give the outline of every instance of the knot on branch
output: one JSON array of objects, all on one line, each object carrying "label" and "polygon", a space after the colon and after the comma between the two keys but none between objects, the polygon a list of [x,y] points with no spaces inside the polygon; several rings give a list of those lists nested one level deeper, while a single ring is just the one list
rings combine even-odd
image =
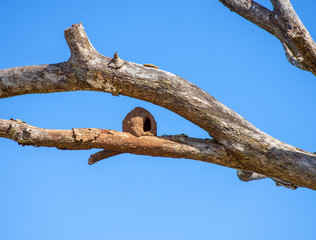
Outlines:
[{"label": "knot on branch", "polygon": [[117,53],[117,51],[114,55],[113,59],[110,61],[109,66],[117,69],[123,66],[124,62],[124,60],[120,59]]},{"label": "knot on branch", "polygon": [[305,33],[305,29],[298,25],[294,25],[292,29],[287,30],[287,32],[290,38],[294,39],[295,38],[304,37],[303,34]]},{"label": "knot on branch", "polygon": [[123,121],[122,126],[123,132],[128,132],[138,137],[141,136],[156,136],[157,134],[157,124],[154,118],[150,112],[145,109],[140,107],[137,107],[130,112],[129,112]]},{"label": "knot on branch", "polygon": [[20,144],[25,145],[30,145],[28,144],[27,144],[31,138],[33,132],[32,128],[28,127],[25,123],[19,119],[14,120],[14,119],[11,118],[11,123],[7,131],[9,138],[14,140]]}]

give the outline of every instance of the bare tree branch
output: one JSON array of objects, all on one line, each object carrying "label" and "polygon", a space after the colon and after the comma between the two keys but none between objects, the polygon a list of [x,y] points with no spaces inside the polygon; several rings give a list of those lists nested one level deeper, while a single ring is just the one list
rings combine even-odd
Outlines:
[{"label": "bare tree branch", "polygon": [[246,182],[257,180],[259,180],[267,178],[265,175],[255,173],[247,171],[241,170],[237,170],[237,175],[240,180]]},{"label": "bare tree branch", "polygon": [[[129,133],[125,133],[112,130],[90,128],[86,129],[58,130],[51,130],[39,128],[29,125],[20,120],[0,120],[0,137],[8,138],[15,141],[19,144],[40,147],[38,146],[54,147],[64,150],[73,150],[99,148],[108,148],[90,156],[88,163],[91,165],[101,160],[123,153],[131,153],[141,155],[158,156],[174,158],[183,158],[197,160],[227,166],[234,168],[243,167],[236,158],[225,150],[219,143],[211,139],[204,139],[190,138],[185,135],[173,135],[158,137],[150,135],[139,137],[133,135]],[[241,170],[237,170],[237,174],[240,180],[245,181],[251,181],[266,178],[266,176]],[[280,186],[289,187],[295,189],[295,186],[287,182],[276,179],[272,179]]]},{"label": "bare tree branch", "polygon": [[[315,75],[316,71],[316,45],[306,28],[299,18],[289,0],[270,0],[274,8],[274,12],[279,18],[281,23],[282,29],[290,38],[299,52],[300,56],[304,59],[309,67],[311,72]],[[298,56],[294,53],[293,53],[296,57]]]},{"label": "bare tree branch", "polygon": [[91,155],[90,154],[90,158],[88,160],[88,164],[91,165],[99,161],[112,157],[123,153],[121,152],[114,151],[106,149],[105,149],[103,150],[102,150]]},{"label": "bare tree branch", "polygon": [[316,45],[309,33],[295,12],[289,0],[270,0],[274,8],[272,12],[254,1],[248,0],[220,0],[224,5],[241,16],[267,31],[276,37],[280,40],[285,50],[287,58],[291,64],[301,69],[311,71],[315,76],[316,68]]},{"label": "bare tree branch", "polygon": [[261,28],[265,30],[279,39],[282,43],[286,44],[290,48],[296,49],[290,38],[282,32],[278,18],[274,14],[273,12],[258,3],[254,1],[248,0],[218,0],[222,3],[232,11],[236,12],[237,14],[255,24]]},{"label": "bare tree branch", "polygon": [[286,56],[289,62],[293,65],[303,70],[309,71],[309,68],[305,65],[302,64],[303,60],[302,58],[297,57],[296,58],[287,46],[286,44],[282,43],[282,45],[284,49]]},{"label": "bare tree branch", "polygon": [[219,0],[220,2],[232,11],[237,13],[239,15],[267,31],[273,35],[277,35],[280,34],[279,27],[274,21],[271,21],[272,11],[271,11],[258,3],[254,1],[244,0]]},{"label": "bare tree branch", "polygon": [[[95,148],[102,149],[107,149],[115,155],[123,153],[129,153],[143,155],[191,159],[228,166],[234,168],[238,168],[242,166],[232,154],[228,153],[222,145],[211,139],[201,139],[185,137],[182,135],[175,135],[159,137],[153,136],[145,136],[137,137],[129,133],[122,132],[111,130],[90,128],[66,130],[54,130],[39,128],[25,123],[20,120],[0,120],[0,137],[11,139],[22,145],[53,147],[64,150],[86,150]],[[104,159],[104,153],[101,153],[102,157]]]},{"label": "bare tree branch", "polygon": [[[267,176],[260,174],[252,172],[241,170],[237,170],[237,175],[240,180],[246,182],[257,180],[261,180],[267,178]],[[270,178],[276,183],[277,186],[282,186],[288,188],[290,188],[294,190],[298,187],[288,182],[274,178]]]},{"label": "bare tree branch", "polygon": [[[262,132],[236,113],[196,86],[182,78],[162,70],[148,67],[119,59],[118,56],[111,58],[103,56],[94,49],[86,35],[81,24],[75,25],[65,30],[65,36],[71,51],[71,57],[67,62],[56,64],[24,67],[0,70],[0,98],[25,94],[83,90],[109,92],[115,95],[121,94],[150,102],[168,109],[180,115],[208,132],[225,151],[225,153],[234,156],[235,161],[231,161],[211,154],[212,162],[226,166],[253,172],[288,182],[294,185],[316,189],[316,155],[307,152],[284,143]],[[153,156],[170,156],[170,150],[161,146],[161,152],[152,152],[146,141],[140,139],[154,141],[152,137],[133,137],[137,142],[140,149],[134,149],[129,141],[131,136],[120,147],[104,140],[107,144],[101,145],[90,145],[94,148],[104,148],[109,150],[121,152],[142,153],[142,148],[147,149],[149,154]],[[60,132],[65,137],[58,140],[54,144],[39,140],[32,144],[47,146],[56,146],[60,148],[69,148],[69,143],[74,131],[75,136],[84,134],[88,136],[90,144],[98,142],[92,139],[99,134],[100,130],[83,131],[74,129],[68,132]],[[209,152],[192,150],[196,155],[189,157],[194,153],[183,154],[183,151],[175,153],[172,157],[182,157],[200,160],[208,159]],[[117,139],[110,135],[107,139],[118,141],[119,138],[126,138],[126,133],[116,133]],[[77,140],[70,144],[72,148],[86,149],[87,145],[78,145]],[[14,140],[10,132],[2,132],[2,137],[8,137]],[[6,125],[12,123],[2,122],[7,126],[6,130],[15,128]],[[161,139],[156,143],[163,144]],[[178,140],[172,139],[173,143]]]}]

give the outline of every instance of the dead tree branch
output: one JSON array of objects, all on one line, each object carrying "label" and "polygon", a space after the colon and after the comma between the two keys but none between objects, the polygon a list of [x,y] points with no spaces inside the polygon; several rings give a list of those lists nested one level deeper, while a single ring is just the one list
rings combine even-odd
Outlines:
[{"label": "dead tree branch", "polygon": [[218,0],[231,10],[270,33],[280,40],[284,48],[287,58],[291,64],[303,70],[307,70],[311,72],[315,75],[316,71],[316,45],[309,33],[297,15],[289,0],[271,0],[274,9],[271,11],[263,6],[251,0]]},{"label": "dead tree branch", "polygon": [[211,139],[201,139],[185,137],[182,135],[175,135],[159,137],[153,136],[142,136],[138,137],[128,133],[111,130],[90,128],[66,130],[54,130],[38,128],[25,123],[20,120],[0,120],[0,137],[11,139],[22,145],[36,146],[55,147],[62,150],[86,150],[95,148],[100,149],[110,149],[114,154],[129,153],[140,155],[157,156],[175,158],[182,158],[198,160],[211,163],[227,165],[233,168],[238,168],[242,166],[235,158],[232,154],[228,153],[223,146]]},{"label": "dead tree branch", "polygon": [[[181,139],[165,139],[148,136],[135,137],[128,133],[104,134],[104,131],[94,129],[86,130],[75,129],[71,130],[42,130],[48,138],[31,138],[33,142],[23,142],[23,136],[29,135],[28,126],[19,123],[17,127],[27,127],[22,132],[22,138],[17,138],[20,143],[71,149],[103,148],[113,151],[156,156],[163,156],[204,160],[225,166],[253,172],[288,182],[296,186],[306,187],[316,190],[316,155],[291,146],[271,137],[255,127],[239,115],[193,84],[180,77],[165,71],[122,60],[117,55],[113,58],[106,57],[97,52],[91,44],[81,24],[75,25],[65,30],[65,36],[71,51],[71,58],[66,62],[57,64],[23,67],[0,70],[0,98],[35,93],[42,93],[83,90],[108,92],[117,95],[121,94],[153,103],[175,112],[208,132],[214,139],[212,151],[206,151],[203,147],[205,143],[198,141],[191,145],[185,141],[185,146],[195,147],[187,151],[181,144],[182,151],[170,150],[175,148],[174,143],[183,143]],[[2,127],[1,137],[16,139],[17,134],[12,135],[12,122],[1,120]],[[78,145],[78,139],[82,139],[86,144]],[[150,147],[153,141],[157,144],[154,148]],[[51,138],[57,134],[61,138]],[[100,139],[102,135],[102,142],[94,139]],[[173,140],[165,144],[167,140]],[[220,157],[222,153],[226,157]]]}]

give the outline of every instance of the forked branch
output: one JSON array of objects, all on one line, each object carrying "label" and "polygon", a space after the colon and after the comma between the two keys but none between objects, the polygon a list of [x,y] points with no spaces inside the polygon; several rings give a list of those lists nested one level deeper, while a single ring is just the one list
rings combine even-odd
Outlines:
[{"label": "forked branch", "polygon": [[[284,181],[296,186],[307,187],[316,190],[316,155],[291,146],[271,137],[255,127],[239,115],[193,84],[180,77],[165,71],[122,60],[117,55],[113,58],[106,57],[97,52],[91,44],[81,24],[75,25],[65,30],[65,36],[71,51],[71,58],[66,62],[57,64],[23,67],[0,70],[0,98],[35,93],[42,93],[83,90],[108,92],[114,95],[125,95],[153,103],[175,112],[208,132],[213,138],[210,147],[206,141],[210,140],[170,137],[141,136],[137,137],[128,133],[112,132],[97,129],[83,130],[78,129],[70,130],[49,130],[41,129],[42,135],[49,138],[28,138],[28,142],[19,143],[71,149],[104,148],[112,151],[182,158],[187,158],[211,162],[225,166],[253,172]],[[16,135],[12,135],[13,123],[6,120],[1,120],[2,127],[1,137],[16,139]],[[31,127],[19,123],[18,128],[23,126],[22,140],[31,133],[27,130]],[[85,136],[78,142],[79,136]],[[59,135],[58,139],[51,137]],[[156,147],[150,147],[153,143]]]},{"label": "forked branch", "polygon": [[289,0],[270,0],[273,6],[273,12],[252,0],[218,0],[221,2],[232,11],[233,11],[270,33],[280,40],[283,45],[286,55],[290,63],[303,70],[307,70],[316,75],[316,45],[306,28],[299,18],[292,6]]}]

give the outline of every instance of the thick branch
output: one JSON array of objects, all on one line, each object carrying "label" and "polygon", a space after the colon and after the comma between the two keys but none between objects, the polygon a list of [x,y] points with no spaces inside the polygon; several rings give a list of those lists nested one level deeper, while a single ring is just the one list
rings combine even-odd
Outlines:
[{"label": "thick branch", "polygon": [[129,133],[115,131],[113,130],[87,128],[83,129],[61,130],[53,130],[38,128],[27,124],[19,120],[0,120],[0,137],[11,139],[22,145],[53,147],[65,150],[86,150],[94,148],[105,149],[111,150],[115,155],[119,153],[131,153],[141,155],[191,159],[218,164],[234,168],[242,167],[235,157],[226,151],[224,147],[212,139],[201,139],[185,137],[181,135],[157,137],[155,136],[145,136],[137,137]]},{"label": "thick branch", "polygon": [[[72,54],[68,62],[52,65],[24,67],[4,70],[0,70],[0,98],[30,93],[69,91],[84,90],[109,92],[115,95],[121,94],[147,101],[166,108],[178,114],[204,129],[231,154],[238,158],[238,168],[283,180],[297,185],[316,189],[316,157],[312,154],[281,142],[262,132],[236,113],[193,84],[180,77],[162,70],[148,67],[119,59],[118,56],[114,59],[102,56],[92,47],[81,24],[72,26],[64,32]],[[232,163],[221,162],[220,165],[232,166]],[[85,47],[88,42],[88,50],[77,50]],[[116,58],[117,62],[113,62]]]}]

